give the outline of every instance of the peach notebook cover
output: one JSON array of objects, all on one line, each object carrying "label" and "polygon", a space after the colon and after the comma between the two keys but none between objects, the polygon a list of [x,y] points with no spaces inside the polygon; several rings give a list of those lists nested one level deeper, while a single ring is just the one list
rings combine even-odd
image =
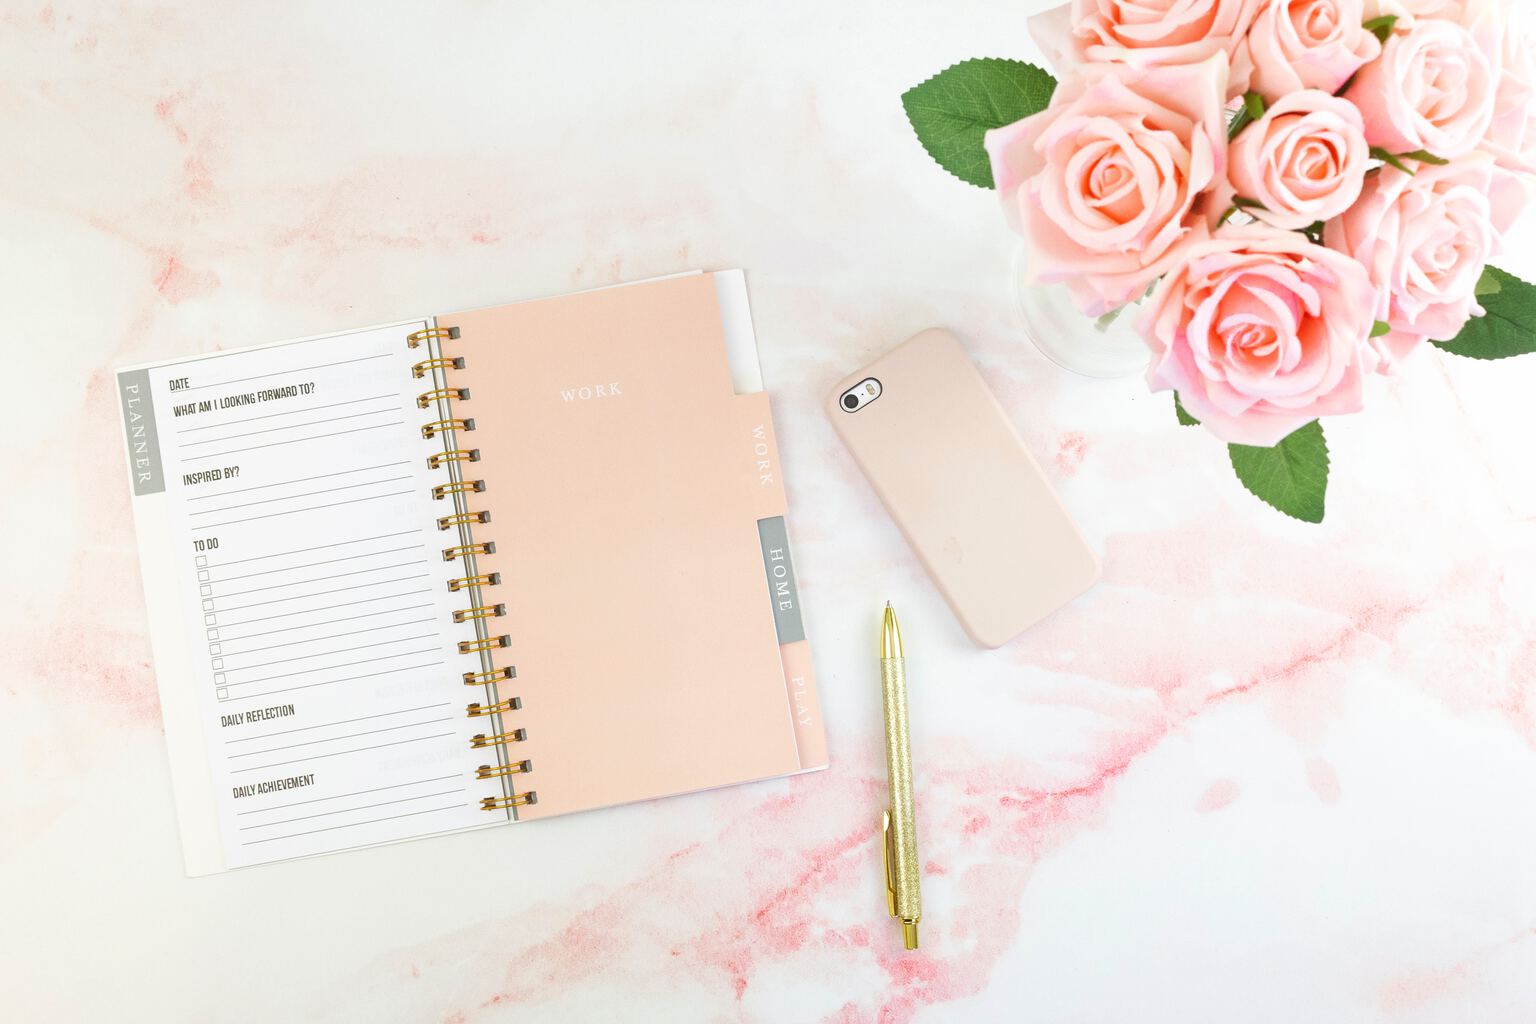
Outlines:
[{"label": "peach notebook cover", "polygon": [[491,522],[473,526],[475,542],[492,541],[495,550],[477,555],[476,572],[500,574],[494,594],[506,611],[486,624],[507,643],[486,655],[495,667],[515,666],[515,679],[499,684],[498,697],[517,696],[521,708],[503,717],[508,759],[528,761],[529,771],[508,778],[537,799],[515,811],[524,820],[826,767],[826,743],[787,545],[785,495],[767,394],[761,391],[743,276],[737,272],[689,275],[543,300],[439,316],[436,325],[458,333],[451,352],[467,358],[450,380],[467,394],[450,411],[475,423],[455,444],[479,449],[480,460],[460,465],[464,477],[484,481],[475,503],[494,512]]}]

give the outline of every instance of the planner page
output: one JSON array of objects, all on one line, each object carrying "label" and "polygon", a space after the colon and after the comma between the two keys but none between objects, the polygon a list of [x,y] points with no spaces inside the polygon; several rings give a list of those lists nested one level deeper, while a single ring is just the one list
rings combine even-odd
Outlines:
[{"label": "planner page", "polygon": [[419,429],[434,415],[419,408],[407,333],[428,326],[421,321],[123,370],[118,376],[154,653],[189,874],[429,835],[507,820],[506,813],[481,811],[479,798],[502,793],[497,783],[475,779],[484,751],[469,748],[478,721],[467,717],[463,673],[476,665],[456,644],[476,638],[472,624],[454,624],[452,612],[468,603],[448,588],[463,567],[442,554],[457,534],[440,532],[436,519],[448,510],[429,493],[443,474],[430,471],[426,459],[443,447]]}]

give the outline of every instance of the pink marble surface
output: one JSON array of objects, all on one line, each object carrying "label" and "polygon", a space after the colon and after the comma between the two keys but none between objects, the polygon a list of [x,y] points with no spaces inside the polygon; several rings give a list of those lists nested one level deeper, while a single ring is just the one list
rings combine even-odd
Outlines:
[{"label": "pink marble surface", "polygon": [[[1005,299],[1009,244],[990,197],[933,169],[904,128],[899,92],[947,63],[972,55],[1031,56],[1023,5],[971,3],[685,3],[211,5],[7,3],[1,17],[0,291],[10,332],[0,676],[0,995],[8,1020],[559,1021],[1525,1022],[1536,1018],[1536,471],[1529,444],[1536,360],[1484,365],[1426,352],[1398,379],[1374,383],[1369,414],[1329,426],[1335,470],[1327,525],[1307,528],[1264,510],[1237,487],[1214,440],[1176,426],[1166,396],[1062,374],[1021,342]],[[746,266],[791,489],[795,540],[835,762],[825,774],[642,806],[186,881],[182,878],[108,370],[114,366],[699,267]],[[1105,559],[1104,584],[1022,640],[990,654],[970,648],[818,413],[820,395],[842,373],[932,323],[959,331]],[[926,914],[923,952],[907,956],[882,911],[876,827],[885,788],[873,650],[879,603],[897,601],[911,646]],[[1530,277],[1536,247],[1503,261]]]}]

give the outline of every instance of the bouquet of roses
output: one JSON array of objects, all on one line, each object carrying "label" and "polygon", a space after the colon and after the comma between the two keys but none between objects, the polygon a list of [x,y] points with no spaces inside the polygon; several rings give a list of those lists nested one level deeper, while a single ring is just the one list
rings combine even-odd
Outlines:
[{"label": "bouquet of roses", "polygon": [[1533,53],[1510,0],[1074,0],[1031,21],[1030,29],[1062,77],[1017,61],[989,59],[959,63],[904,94],[903,103],[921,143],[942,166],[969,183],[998,189],[1008,221],[1029,243],[1032,279],[1066,286],[1087,317],[1102,317],[1138,303],[1137,328],[1150,352],[1148,379],[1153,390],[1172,390],[1180,423],[1202,423],[1228,445],[1244,486],[1283,512],[1315,523],[1323,518],[1329,459],[1319,418],[1361,411],[1370,374],[1394,372],[1427,341],[1455,354],[1488,360],[1536,351],[1536,289],[1488,264],[1536,187]]}]

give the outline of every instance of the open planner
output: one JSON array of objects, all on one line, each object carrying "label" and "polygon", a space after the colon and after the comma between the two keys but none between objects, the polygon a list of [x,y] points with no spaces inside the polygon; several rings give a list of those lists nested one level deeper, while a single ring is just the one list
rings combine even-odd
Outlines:
[{"label": "open planner", "polygon": [[741,271],[675,277],[121,370],[117,375],[154,658],[189,875],[529,819],[824,768],[826,745],[787,537],[785,492]]}]

